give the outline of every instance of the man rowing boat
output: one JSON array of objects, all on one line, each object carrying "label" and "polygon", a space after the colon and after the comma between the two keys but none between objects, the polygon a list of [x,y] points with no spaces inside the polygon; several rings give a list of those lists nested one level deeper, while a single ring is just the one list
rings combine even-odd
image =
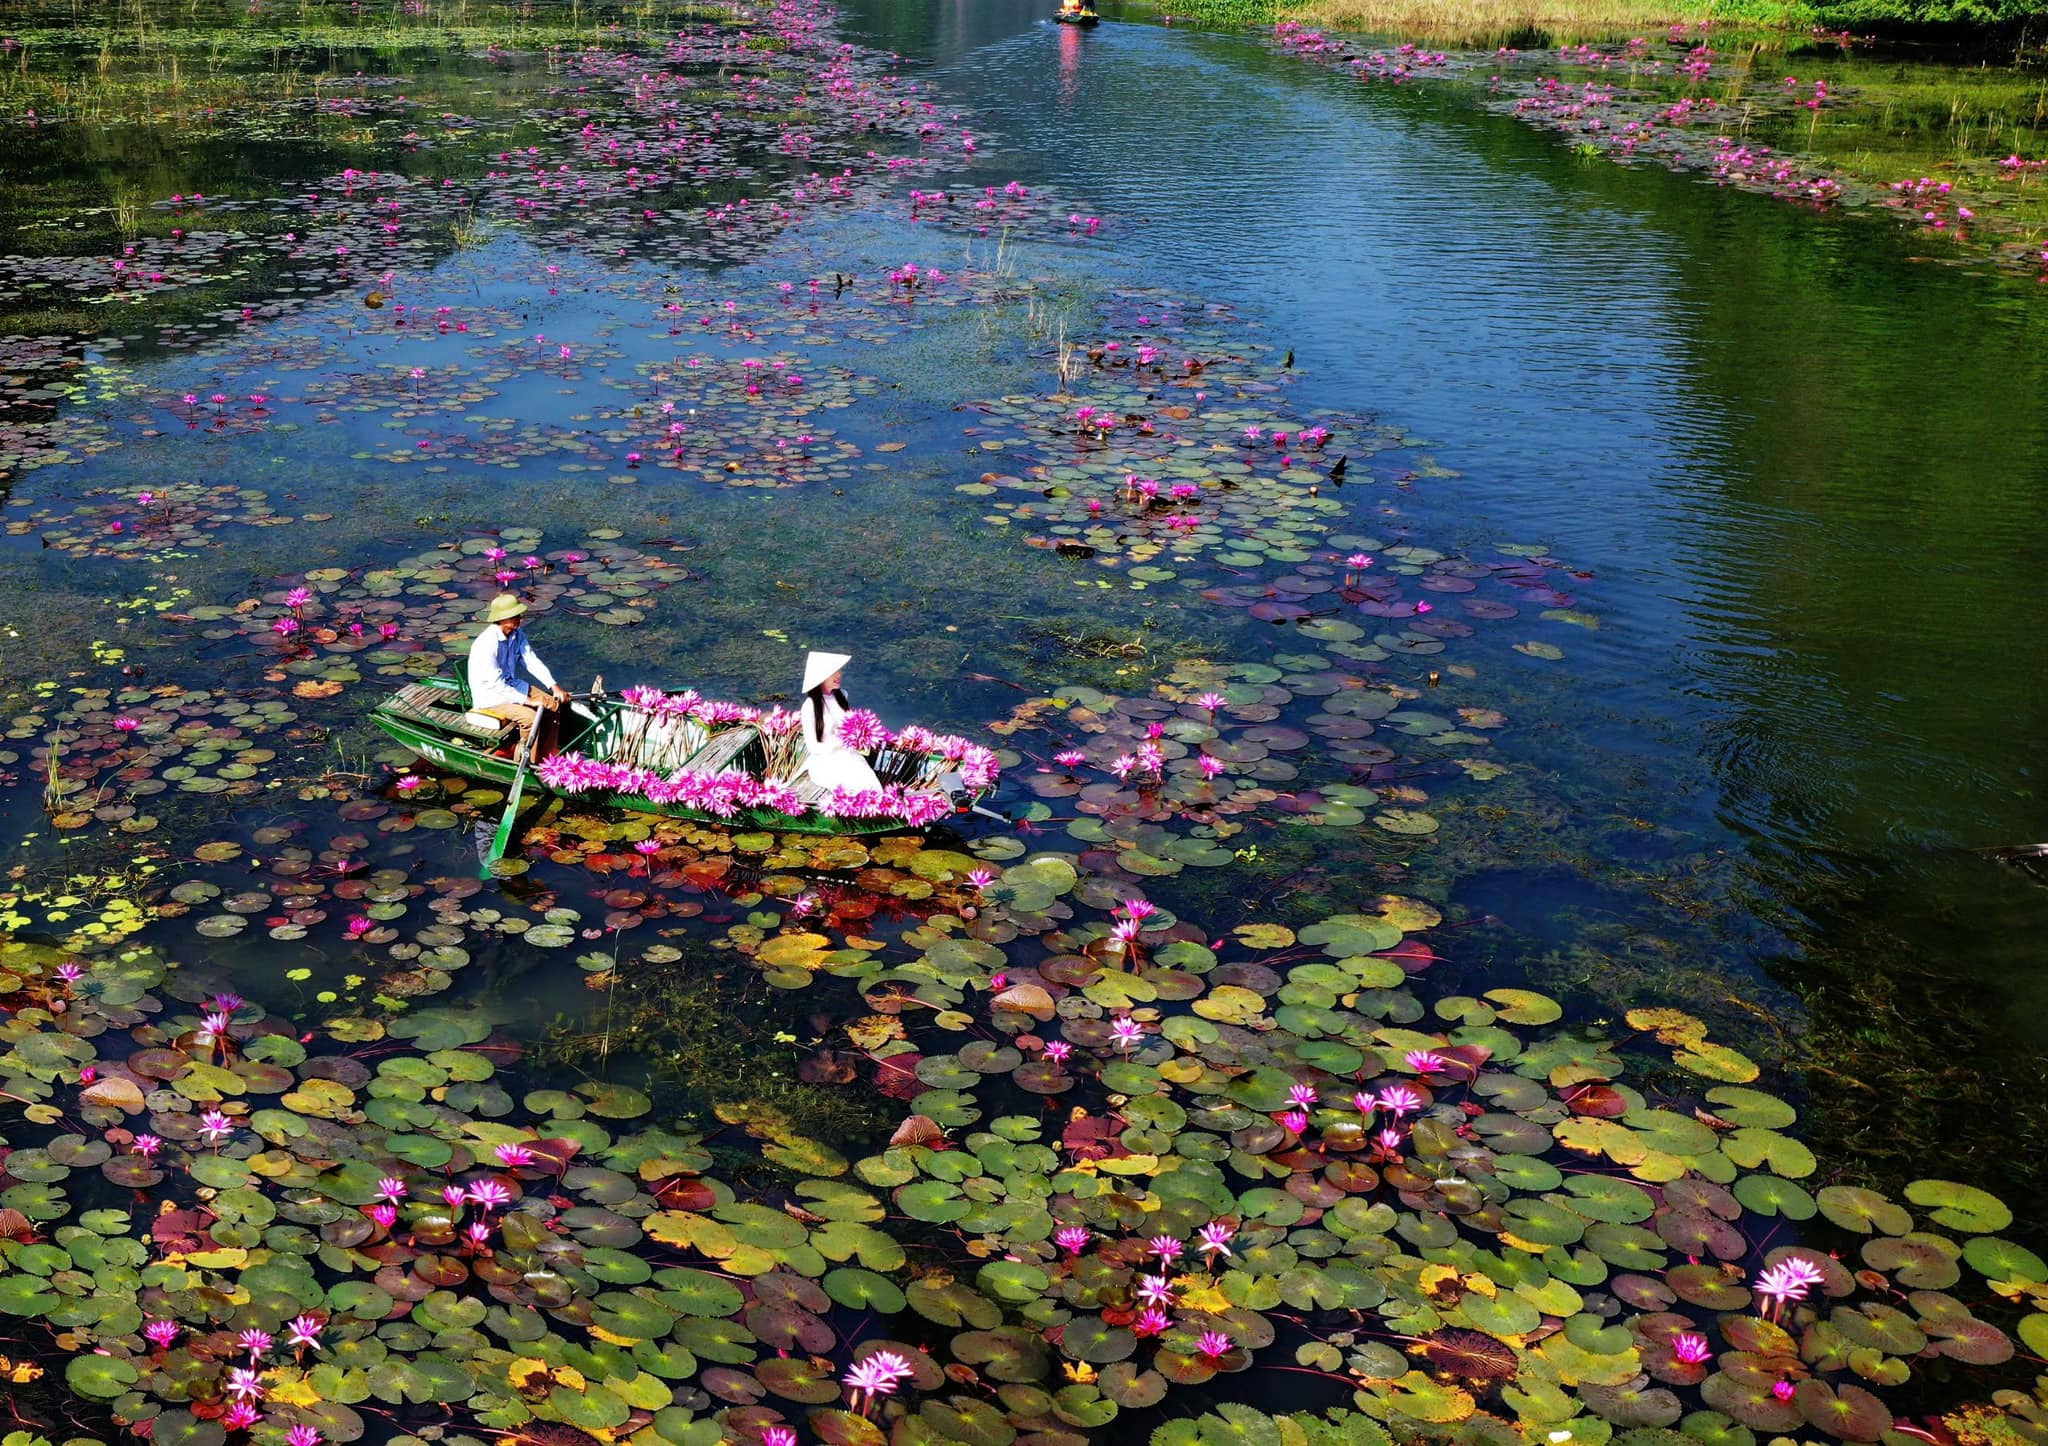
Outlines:
[{"label": "man rowing boat", "polygon": [[[486,616],[486,624],[474,640],[468,654],[467,677],[473,711],[517,724],[525,735],[531,733],[543,717],[569,698],[528,642],[520,622],[527,606],[514,595],[502,594],[493,599]],[[531,755],[536,761],[544,750],[545,739],[535,739]],[[531,687],[521,679],[521,669],[535,681]]]}]

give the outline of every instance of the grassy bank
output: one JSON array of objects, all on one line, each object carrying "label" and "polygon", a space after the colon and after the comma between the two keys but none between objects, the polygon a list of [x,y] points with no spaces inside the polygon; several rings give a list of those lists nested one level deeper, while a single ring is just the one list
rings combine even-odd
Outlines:
[{"label": "grassy bank", "polygon": [[1177,19],[1218,26],[1265,27],[1286,19],[1319,29],[1383,36],[1453,48],[1533,47],[1610,40],[1629,35],[1654,34],[1676,25],[1709,25],[1799,32],[1911,33],[1919,38],[1964,45],[1988,43],[2039,50],[2048,37],[2048,0],[1743,0],[1160,0],[1160,9]]},{"label": "grassy bank", "polygon": [[[1674,24],[1690,24],[1707,19],[1716,7],[1711,0],[1313,0],[1286,6],[1286,17],[1320,28],[1378,34],[1458,48],[1491,48],[1503,45],[1525,46],[1601,40],[1624,34],[1657,33]],[[1761,23],[1797,23],[1790,5]]]}]

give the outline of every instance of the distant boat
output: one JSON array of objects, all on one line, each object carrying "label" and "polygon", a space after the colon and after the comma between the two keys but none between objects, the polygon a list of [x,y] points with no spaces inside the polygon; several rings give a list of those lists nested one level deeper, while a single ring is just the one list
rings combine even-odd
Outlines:
[{"label": "distant boat", "polygon": [[1088,27],[1092,27],[1099,23],[1099,14],[1091,9],[1084,9],[1071,11],[1062,9],[1056,12],[1054,18],[1058,23]]}]

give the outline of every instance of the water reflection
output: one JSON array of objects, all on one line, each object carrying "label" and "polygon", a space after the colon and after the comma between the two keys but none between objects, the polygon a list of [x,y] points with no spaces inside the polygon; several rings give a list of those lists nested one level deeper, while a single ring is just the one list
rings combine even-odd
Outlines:
[{"label": "water reflection", "polygon": [[1062,110],[1071,113],[1079,101],[1079,70],[1085,38],[1081,28],[1070,25],[1056,26],[1059,49],[1059,98]]},{"label": "water reflection", "polygon": [[[1426,480],[1398,500],[1433,542],[1540,541],[1594,573],[1585,602],[1601,619],[1562,663],[1505,675],[1526,715],[1572,725],[1518,746],[1607,799],[1685,831],[1702,858],[1724,850],[1747,865],[1762,910],[1781,911],[1808,945],[1883,939],[1901,959],[1936,950],[1949,970],[2015,1002],[2037,1002],[2048,895],[1958,850],[2048,835],[2031,757],[2048,719],[2048,597],[2035,583],[2048,557],[2039,500],[2048,486],[2048,324],[2032,288],[1925,260],[1883,218],[1824,217],[1655,171],[1580,164],[1560,145],[1439,86],[1371,87],[1267,54],[1256,40],[1111,23],[1084,37],[1040,24],[1037,6],[997,1],[958,25],[901,28],[895,7],[855,3],[855,16],[934,64],[937,85],[974,103],[1010,144],[1003,173],[1069,188],[1112,219],[1091,259],[1104,274],[1143,276],[1244,305],[1300,356],[1310,396],[1377,412],[1432,439],[1459,478]],[[2040,1038],[2042,1010],[2019,1008],[2001,1025]]]}]

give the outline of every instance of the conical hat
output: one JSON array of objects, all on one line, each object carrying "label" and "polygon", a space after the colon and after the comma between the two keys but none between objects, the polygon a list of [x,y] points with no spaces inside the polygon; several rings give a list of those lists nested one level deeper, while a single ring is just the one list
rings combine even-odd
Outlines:
[{"label": "conical hat", "polygon": [[850,655],[812,651],[807,655],[803,678],[802,691],[807,693],[818,687],[852,660]]}]

